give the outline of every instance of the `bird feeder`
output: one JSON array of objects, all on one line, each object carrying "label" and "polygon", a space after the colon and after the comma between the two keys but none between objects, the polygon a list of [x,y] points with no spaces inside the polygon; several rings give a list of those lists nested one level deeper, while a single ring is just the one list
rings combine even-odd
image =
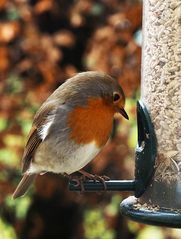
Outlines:
[{"label": "bird feeder", "polygon": [[141,99],[144,103],[151,117],[157,140],[157,154],[155,166],[155,172],[151,182],[145,192],[139,199],[129,198],[122,202],[122,206],[123,213],[136,220],[147,223],[166,226],[177,227],[181,227],[181,4],[180,0],[144,0],[143,21],[143,35],[142,72]]},{"label": "bird feeder", "polygon": [[[106,181],[107,190],[112,191],[134,191],[135,197],[132,196],[124,200],[121,204],[121,210],[123,214],[134,220],[144,223],[163,226],[176,227],[181,228],[181,4],[180,0],[143,0],[143,33],[142,66],[141,99],[137,105],[138,144],[137,145],[135,159],[135,180],[114,180]],[[88,181],[84,185],[85,191],[96,191],[103,190],[103,185],[99,182]],[[71,182],[70,185],[70,190],[81,190]]]}]

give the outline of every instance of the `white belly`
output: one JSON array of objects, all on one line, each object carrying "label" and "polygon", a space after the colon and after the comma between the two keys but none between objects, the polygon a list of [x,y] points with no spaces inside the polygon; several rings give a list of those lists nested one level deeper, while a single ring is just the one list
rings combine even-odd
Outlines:
[{"label": "white belly", "polygon": [[82,145],[79,149],[78,148],[74,154],[73,152],[72,159],[67,159],[67,162],[64,163],[64,168],[66,173],[70,174],[77,171],[81,169],[85,166],[99,153],[100,149],[96,147],[95,143],[91,143],[83,146]]},{"label": "white belly", "polygon": [[75,143],[70,143],[66,144],[56,145],[56,147],[55,148],[54,142],[47,141],[40,145],[35,154],[34,162],[32,163],[30,167],[29,172],[34,173],[38,173],[46,171],[47,172],[61,173],[65,173],[70,174],[79,170],[85,166],[99,153],[100,149],[101,148],[98,148],[94,142],[84,145],[78,147],[73,144]]}]

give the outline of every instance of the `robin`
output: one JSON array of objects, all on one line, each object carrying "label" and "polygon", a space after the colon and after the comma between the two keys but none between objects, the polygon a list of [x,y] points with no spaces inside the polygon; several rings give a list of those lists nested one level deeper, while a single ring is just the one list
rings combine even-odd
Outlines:
[{"label": "robin", "polygon": [[129,117],[124,109],[125,103],[125,97],[122,89],[115,79],[104,73],[89,71],[80,73],[69,79],[55,90],[42,105],[36,114],[29,135],[25,148],[22,160],[22,169],[23,177],[13,195],[13,199],[23,195],[38,174],[42,174],[46,172],[61,173],[61,174],[70,175],[75,172],[79,172],[86,177],[93,178],[93,175],[81,169],[90,162],[101,150],[108,140],[112,130],[113,118],[116,111],[127,119]]}]

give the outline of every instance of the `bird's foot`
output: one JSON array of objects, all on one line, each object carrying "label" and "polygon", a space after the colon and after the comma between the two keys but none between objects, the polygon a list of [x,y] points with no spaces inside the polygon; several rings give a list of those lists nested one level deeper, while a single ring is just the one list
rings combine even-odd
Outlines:
[{"label": "bird's foot", "polygon": [[83,175],[79,176],[78,175],[70,174],[70,175],[66,173],[62,174],[67,178],[68,178],[69,181],[73,181],[74,182],[76,187],[80,186],[81,190],[81,192],[84,192],[85,191],[84,186],[84,184],[83,184],[85,181],[85,177]]},{"label": "bird's foot", "polygon": [[69,181],[71,181],[75,182],[75,186],[77,187],[80,186],[81,190],[81,192],[84,192],[85,190],[84,186],[84,182],[88,181],[89,180],[93,180],[94,182],[98,181],[102,183],[105,191],[107,188],[105,181],[109,181],[110,179],[109,177],[104,175],[102,176],[92,174],[87,172],[83,170],[79,170],[78,172],[82,175],[80,176],[72,174],[69,175],[65,173],[64,174],[65,177],[68,178]]},{"label": "bird's foot", "polygon": [[104,187],[104,190],[108,189],[107,188],[105,181],[109,181],[110,179],[109,177],[104,175],[102,176],[91,174],[83,170],[79,170],[78,172],[82,174],[83,182],[87,181],[87,179],[89,180],[98,181],[102,183]]}]

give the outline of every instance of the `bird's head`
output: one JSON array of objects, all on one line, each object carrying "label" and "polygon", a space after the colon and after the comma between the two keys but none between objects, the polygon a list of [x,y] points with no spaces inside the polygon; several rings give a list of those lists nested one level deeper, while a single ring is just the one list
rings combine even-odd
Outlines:
[{"label": "bird's head", "polygon": [[[97,74],[97,78],[95,75],[95,78],[97,82],[95,85],[100,90],[99,92],[102,98],[106,100],[113,108],[115,112],[119,113],[125,118],[128,120],[129,118],[124,108],[125,106],[125,95],[122,88],[118,83],[117,80],[110,76],[104,73],[97,73]],[[94,73],[92,74],[96,74],[96,73]]]},{"label": "bird's head", "polygon": [[89,100],[94,99],[100,99],[100,98],[106,103],[113,109],[115,113],[117,112],[121,114],[124,118],[129,119],[129,118],[124,108],[125,106],[125,96],[123,91],[121,87],[118,83],[117,80],[110,76],[104,73],[95,71],[90,71],[86,72],[80,73],[75,76],[71,78],[64,84],[64,88],[66,88],[66,93],[67,91],[66,97],[71,103],[71,105],[77,106],[81,106],[86,105]]}]

